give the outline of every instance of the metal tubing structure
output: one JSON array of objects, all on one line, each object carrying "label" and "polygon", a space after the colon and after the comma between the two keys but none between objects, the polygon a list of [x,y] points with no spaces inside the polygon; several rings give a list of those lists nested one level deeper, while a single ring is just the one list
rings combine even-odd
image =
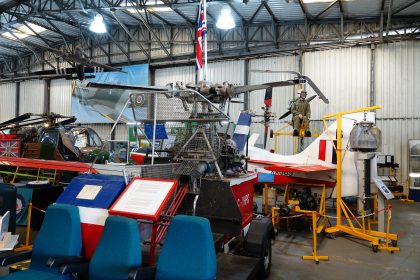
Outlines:
[{"label": "metal tubing structure", "polygon": [[[375,253],[379,249],[383,250],[384,246],[380,246],[381,238],[386,238],[395,242],[399,239],[397,235],[378,231],[367,230],[358,222],[356,218],[347,206],[342,199],[342,132],[342,118],[344,115],[381,109],[381,106],[372,106],[370,107],[360,108],[355,110],[340,112],[334,114],[326,115],[321,118],[324,120],[334,118],[337,120],[337,128],[336,132],[337,138],[337,146],[336,150],[337,158],[336,181],[336,195],[337,205],[336,214],[337,222],[335,226],[327,228],[325,232],[332,234],[339,232],[343,232],[371,242],[372,249]],[[343,213],[347,220],[348,225],[343,225],[342,222]],[[353,225],[352,220],[356,221],[359,227]]]}]

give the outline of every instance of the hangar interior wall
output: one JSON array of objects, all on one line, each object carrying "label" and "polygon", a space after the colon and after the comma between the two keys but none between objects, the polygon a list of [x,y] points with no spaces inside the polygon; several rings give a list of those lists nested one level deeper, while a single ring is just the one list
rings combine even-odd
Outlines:
[{"label": "hangar interior wall", "polygon": [[[420,41],[404,41],[376,46],[373,50],[369,47],[358,47],[312,52],[306,52],[301,56],[281,56],[209,63],[207,80],[220,83],[224,81],[235,84],[254,84],[293,78],[290,74],[260,73],[251,72],[255,69],[282,70],[300,71],[311,78],[331,101],[328,106],[317,98],[311,103],[312,115],[311,127],[316,133],[324,129],[320,119],[323,114],[363,107],[373,104],[382,105],[383,109],[378,111],[378,126],[383,132],[383,147],[382,154],[393,154],[400,165],[399,180],[405,180],[407,175],[407,139],[420,139],[420,90],[418,80],[420,73]],[[49,107],[49,111],[66,115],[71,114],[71,82],[64,80],[51,80],[49,96],[45,94],[46,81],[21,82],[18,97],[15,84],[0,84],[0,121],[4,121],[17,115],[28,112],[41,113]],[[194,66],[182,66],[155,70],[155,85],[164,85],[170,82],[183,81],[184,83],[195,82]],[[289,100],[296,95],[297,88],[274,88],[272,110],[279,117],[289,108]],[[263,110],[264,90],[250,93],[248,97],[250,110],[258,114]],[[279,137],[279,154],[293,154],[293,143],[291,137]],[[251,131],[260,134],[258,145],[263,144],[263,126],[260,119],[255,118]],[[91,126],[105,139],[111,124],[96,124]],[[286,120],[274,122],[271,126],[275,131],[291,131]],[[236,122],[239,112],[245,108],[245,104],[233,104],[230,114],[232,121]],[[119,125],[115,134],[115,139],[127,140],[127,127]],[[269,139],[268,148],[274,148],[273,139]],[[314,92],[308,87],[308,97]],[[45,97],[49,97],[49,102],[45,102]]]}]

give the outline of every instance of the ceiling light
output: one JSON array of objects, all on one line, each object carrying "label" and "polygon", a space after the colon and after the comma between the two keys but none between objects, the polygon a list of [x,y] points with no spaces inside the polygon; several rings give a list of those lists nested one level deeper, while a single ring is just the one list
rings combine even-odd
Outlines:
[{"label": "ceiling light", "polygon": [[96,14],[93,21],[92,22],[89,28],[90,31],[97,33],[103,33],[107,32],[106,26],[105,26],[102,15],[100,14]]},{"label": "ceiling light", "polygon": [[226,30],[234,28],[236,25],[233,18],[231,14],[231,10],[229,6],[223,6],[223,7],[221,10],[221,14],[218,19],[216,25],[217,28]]}]

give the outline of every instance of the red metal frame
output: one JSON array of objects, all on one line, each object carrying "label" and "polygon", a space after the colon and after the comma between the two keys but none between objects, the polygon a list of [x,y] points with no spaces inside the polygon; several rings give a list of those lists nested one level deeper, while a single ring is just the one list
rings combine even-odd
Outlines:
[{"label": "red metal frame", "polygon": [[[169,206],[165,214],[168,216],[172,217],[176,214],[179,207],[188,190],[188,186],[184,186],[180,187],[174,198],[172,202]],[[159,221],[161,224],[158,226],[157,233],[156,243],[160,243],[162,240],[167,230],[170,223],[170,218],[166,217],[162,217]]]},{"label": "red metal frame", "polygon": [[[90,164],[87,163],[77,162],[62,161],[48,160],[34,159],[24,158],[2,157],[0,155],[0,165],[7,166],[26,167],[31,168],[53,170],[75,171],[80,172],[86,172],[90,170]],[[95,169],[90,171],[95,172]]]}]

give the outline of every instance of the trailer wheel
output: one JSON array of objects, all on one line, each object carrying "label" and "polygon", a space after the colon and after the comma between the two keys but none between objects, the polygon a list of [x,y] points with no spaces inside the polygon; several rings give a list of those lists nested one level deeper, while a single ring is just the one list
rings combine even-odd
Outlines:
[{"label": "trailer wheel", "polygon": [[258,273],[258,279],[267,279],[270,273],[271,265],[272,249],[271,238],[267,238],[266,243],[264,247],[264,254],[260,261],[260,267]]}]

